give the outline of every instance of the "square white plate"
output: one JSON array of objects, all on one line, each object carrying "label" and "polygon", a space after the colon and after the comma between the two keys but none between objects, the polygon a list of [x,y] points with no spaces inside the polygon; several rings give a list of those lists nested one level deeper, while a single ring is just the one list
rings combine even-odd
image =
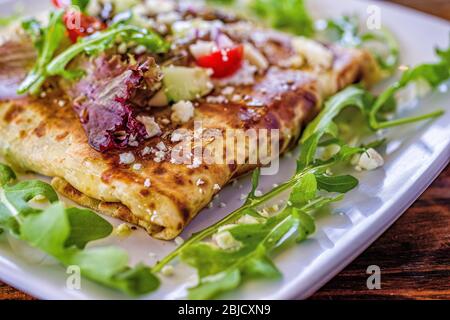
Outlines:
[{"label": "square white plate", "polygon": [[[317,217],[318,230],[313,237],[276,257],[276,262],[285,276],[282,280],[274,282],[251,282],[244,285],[238,290],[221,297],[233,299],[272,299],[307,298],[328,281],[354,259],[374,241],[409,207],[447,165],[450,157],[450,111],[435,121],[402,127],[386,132],[390,142],[386,149],[384,167],[376,171],[357,174],[361,185],[346,197],[330,215]],[[392,31],[400,41],[403,63],[412,65],[434,60],[434,46],[448,47],[450,23],[405,8],[380,2],[349,0],[309,0],[315,17],[335,17],[344,13],[356,13],[362,20],[368,17],[368,5],[375,5],[381,8],[382,23]],[[17,249],[17,243],[8,239],[4,235],[0,237],[0,279],[38,298],[47,299],[123,299],[128,297],[83,279],[81,290],[71,290],[66,287],[67,276],[65,269],[43,255]],[[159,259],[176,247],[174,243],[154,240],[141,231],[137,231],[127,238],[110,237],[94,245],[112,244],[120,246],[129,251],[131,263],[144,262],[150,264],[156,262],[148,253],[155,253]],[[221,192],[220,201],[227,203],[227,208],[218,208],[217,204],[211,209],[205,209],[182,235],[186,239],[192,232],[205,228],[241,205],[240,195],[249,190],[249,178],[243,178],[236,187],[229,186]],[[173,299],[182,297],[186,286],[196,283],[192,269],[177,265],[175,277],[161,279],[163,283],[159,291],[142,298],[147,299]],[[443,107],[449,111],[450,92],[438,92],[420,102],[418,110],[409,111],[408,114],[417,114]],[[295,167],[294,157],[285,157],[281,163],[282,171],[276,176],[262,178],[263,191],[267,191],[272,184],[281,182],[289,178]],[[35,13],[48,6],[48,1],[24,1],[26,13]],[[11,13],[18,1],[0,0],[1,14]],[[119,224],[117,220],[109,219],[114,224]]]}]

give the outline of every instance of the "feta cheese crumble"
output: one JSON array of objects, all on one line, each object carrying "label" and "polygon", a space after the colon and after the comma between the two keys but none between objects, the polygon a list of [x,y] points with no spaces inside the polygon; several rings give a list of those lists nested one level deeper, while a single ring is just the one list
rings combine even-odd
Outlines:
[{"label": "feta cheese crumble", "polygon": [[224,250],[236,250],[240,248],[242,244],[237,240],[233,237],[229,231],[222,231],[224,232],[220,232],[213,235],[213,240],[217,245],[220,248]]},{"label": "feta cheese crumble", "polygon": [[371,148],[365,152],[361,155],[357,163],[356,168],[358,170],[368,170],[366,171],[374,170],[384,165],[384,159],[375,149]]},{"label": "feta cheese crumble", "polygon": [[137,119],[140,122],[145,126],[149,139],[150,138],[160,135],[162,132],[158,124],[156,123],[154,118],[153,117],[143,116],[138,116]]},{"label": "feta cheese crumble", "polygon": [[194,115],[194,107],[191,101],[180,101],[172,106],[172,109],[171,120],[176,123],[180,123],[182,124],[188,122]]},{"label": "feta cheese crumble", "polygon": [[119,163],[122,164],[128,165],[133,163],[134,161],[135,163],[135,156],[130,152],[126,153],[123,153],[119,155]]}]

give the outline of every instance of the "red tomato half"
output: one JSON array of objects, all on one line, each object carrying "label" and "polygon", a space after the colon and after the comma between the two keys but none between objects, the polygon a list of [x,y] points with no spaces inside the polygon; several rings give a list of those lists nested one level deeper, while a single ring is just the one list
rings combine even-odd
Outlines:
[{"label": "red tomato half", "polygon": [[213,70],[213,77],[218,78],[222,78],[227,77],[232,75],[236,72],[241,68],[244,56],[244,49],[243,45],[239,45],[232,48],[222,49],[205,56],[199,57],[196,62],[198,66],[205,68],[209,68]]},{"label": "red tomato half", "polygon": [[98,19],[94,17],[86,15],[78,11],[72,10],[68,10],[64,15],[63,19],[70,39],[74,44],[79,37],[84,37],[94,33],[97,31],[105,29],[106,25]]}]

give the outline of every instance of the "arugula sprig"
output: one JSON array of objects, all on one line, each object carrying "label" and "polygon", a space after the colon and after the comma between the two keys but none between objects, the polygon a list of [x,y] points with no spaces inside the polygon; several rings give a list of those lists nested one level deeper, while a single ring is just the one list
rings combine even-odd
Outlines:
[{"label": "arugula sprig", "polygon": [[120,37],[124,42],[133,41],[144,46],[154,53],[165,53],[169,48],[168,44],[159,36],[155,33],[151,31],[131,25],[121,24],[116,24],[104,31],[96,33],[81,40],[60,54],[52,60],[46,68],[46,72],[50,75],[59,75],[68,78],[73,78],[73,73],[66,70],[67,65],[77,56],[83,52],[89,55],[97,54],[104,51],[113,45],[117,37]]},{"label": "arugula sprig", "polygon": [[390,75],[394,72],[399,62],[400,49],[397,40],[385,27],[375,31],[362,31],[359,24],[359,19],[355,16],[348,16],[344,15],[337,18],[324,20],[317,23],[317,36],[322,40],[329,42],[334,42],[346,47],[367,48],[375,57],[381,69]]},{"label": "arugula sprig", "polygon": [[31,37],[34,41],[38,56],[34,67],[21,84],[18,90],[19,94],[31,93],[32,94],[37,94],[48,75],[46,71],[46,66],[49,64],[65,37],[65,27],[62,20],[63,11],[56,11],[51,13],[49,22],[47,27],[45,28],[40,27],[36,20],[31,20],[25,21],[22,25],[25,31],[29,33]]},{"label": "arugula sprig", "polygon": [[[158,272],[178,256],[184,262],[196,268],[198,272],[199,282],[197,286],[189,290],[189,297],[195,299],[204,299],[213,297],[220,293],[236,288],[243,280],[251,278],[280,278],[280,273],[271,259],[271,254],[279,248],[293,241],[299,242],[304,240],[316,230],[312,213],[333,202],[341,200],[344,194],[358,186],[358,180],[350,175],[334,176],[327,170],[340,163],[348,161],[352,156],[366,149],[343,145],[338,153],[326,162],[316,158],[320,139],[326,135],[331,117],[327,124],[321,121],[308,129],[309,135],[303,145],[296,172],[291,179],[261,196],[257,195],[260,173],[259,169],[255,170],[252,179],[252,188],[243,206],[216,224],[194,235],[181,246],[164,258],[153,268],[153,272]],[[339,110],[349,105],[363,105],[365,95],[363,89],[351,88],[330,100],[326,109]],[[267,218],[259,213],[259,209],[273,199],[290,189],[288,201],[279,213]],[[231,237],[241,245],[236,249],[220,248],[203,240],[222,232],[228,232]],[[264,220],[259,224],[238,224],[238,220],[247,215],[254,217],[258,220]]]},{"label": "arugula sprig", "polygon": [[394,105],[395,103],[394,95],[399,91],[412,83],[421,80],[430,85],[431,89],[435,89],[450,78],[450,46],[446,49],[436,49],[436,53],[439,59],[439,61],[435,63],[423,64],[407,70],[403,74],[400,80],[391,86],[378,97],[373,104],[370,110],[369,117],[369,122],[372,129],[377,130],[424,120],[434,118],[441,116],[444,112],[442,109],[434,112],[419,116],[386,121],[381,119],[380,112],[386,105],[394,100]]},{"label": "arugula sprig", "polygon": [[[113,229],[108,222],[91,211],[77,208],[65,208],[63,204],[58,201],[58,196],[50,185],[38,180],[25,181],[16,183],[16,176],[13,170],[4,164],[0,164],[0,230],[8,231],[11,235],[52,256],[65,266],[79,265],[82,275],[98,283],[133,296],[145,294],[155,290],[159,285],[159,280],[154,276],[149,268],[141,264],[132,268],[128,266],[128,255],[122,250],[112,247],[104,247],[86,248],[87,244],[92,241],[104,238],[110,235]],[[51,205],[45,209],[35,209],[28,202],[37,196],[45,197]]]}]

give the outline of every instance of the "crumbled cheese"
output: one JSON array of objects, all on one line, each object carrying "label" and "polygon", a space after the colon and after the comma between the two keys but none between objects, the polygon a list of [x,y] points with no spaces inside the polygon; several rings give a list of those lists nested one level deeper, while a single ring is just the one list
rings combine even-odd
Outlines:
[{"label": "crumbled cheese", "polygon": [[162,132],[158,124],[156,123],[154,118],[153,117],[143,116],[138,116],[137,119],[140,122],[145,126],[149,139],[150,138],[160,135]]},{"label": "crumbled cheese", "polygon": [[169,13],[175,11],[176,7],[176,5],[174,1],[170,0],[145,0],[144,4],[146,9],[146,13],[153,15],[154,14]]},{"label": "crumbled cheese", "polygon": [[165,152],[161,151],[156,151],[155,154],[155,158],[153,160],[158,163],[162,162],[164,159],[166,155]]},{"label": "crumbled cheese", "polygon": [[207,207],[210,209],[212,208],[214,204],[212,200],[208,205]]},{"label": "crumbled cheese", "polygon": [[257,197],[261,197],[263,195],[262,191],[258,190],[255,191],[255,196]]},{"label": "crumbled cheese", "polygon": [[147,50],[147,49],[144,45],[140,45],[138,46],[134,49],[134,53],[137,55],[140,55],[146,52]]},{"label": "crumbled cheese", "polygon": [[168,277],[173,276],[175,272],[173,271],[175,271],[173,266],[171,265],[167,265],[163,267],[161,271],[161,274]]},{"label": "crumbled cheese", "polygon": [[375,150],[372,148],[370,148],[360,156],[358,163],[356,167],[357,169],[364,170],[374,170],[384,165],[384,160],[382,156]]},{"label": "crumbled cheese", "polygon": [[244,53],[245,59],[247,59],[251,64],[255,66],[260,70],[266,70],[269,66],[269,64],[267,60],[263,54],[251,44],[247,43],[244,46]]},{"label": "crumbled cheese", "polygon": [[333,61],[333,53],[324,46],[318,42],[304,37],[296,37],[292,43],[296,51],[304,57],[311,66],[320,67],[327,69],[331,68]]},{"label": "crumbled cheese", "polygon": [[240,248],[242,244],[237,240],[233,237],[229,231],[223,231],[225,232],[220,232],[213,235],[213,240],[217,245],[220,248],[224,250],[236,250]]},{"label": "crumbled cheese", "polygon": [[59,100],[58,103],[59,108],[60,107],[64,107],[66,103],[64,100]]},{"label": "crumbled cheese", "polygon": [[285,68],[299,68],[303,66],[305,62],[304,58],[302,56],[298,55],[294,55],[290,57],[283,60],[281,60],[278,62],[278,66]]},{"label": "crumbled cheese", "polygon": [[208,41],[197,41],[196,43],[191,45],[189,49],[191,53],[194,57],[196,59],[210,54],[217,49],[217,48],[214,42]]},{"label": "crumbled cheese", "polygon": [[157,17],[157,21],[158,23],[167,24],[172,24],[177,21],[181,19],[181,15],[176,12],[172,11],[173,12],[168,12],[159,14]]},{"label": "crumbled cheese", "polygon": [[165,146],[164,142],[160,141],[162,142],[159,142],[156,146],[157,149],[161,151],[166,151],[167,149],[166,144]]},{"label": "crumbled cheese", "polygon": [[217,96],[208,96],[206,99],[207,103],[214,104],[226,104],[228,101],[229,100],[225,97],[221,95]]},{"label": "crumbled cheese", "polygon": [[220,185],[218,184],[214,184],[213,189],[213,190],[218,191],[222,190],[221,189]]},{"label": "crumbled cheese", "polygon": [[201,159],[197,158],[195,158],[194,157],[193,162],[192,164],[187,166],[190,169],[194,169],[200,167],[201,163],[202,163]]},{"label": "crumbled cheese", "polygon": [[255,80],[255,73],[257,72],[257,68],[246,61],[244,61],[241,68],[233,75],[229,77],[218,80],[216,82],[218,85],[223,87],[228,86],[235,86],[250,85],[254,84]]},{"label": "crumbled cheese", "polygon": [[150,147],[146,146],[142,151],[141,153],[143,157],[144,156],[150,154],[152,150]]},{"label": "crumbled cheese", "polygon": [[122,42],[118,47],[117,50],[119,54],[123,54],[127,53],[128,49],[127,43],[126,42]]},{"label": "crumbled cheese", "polygon": [[227,206],[226,203],[222,202],[219,204],[220,209],[221,208],[225,208]]},{"label": "crumbled cheese", "polygon": [[235,90],[235,88],[231,86],[228,86],[224,88],[221,93],[226,96],[229,96],[233,94]]},{"label": "crumbled cheese", "polygon": [[255,217],[247,214],[243,216],[236,222],[239,224],[260,224],[258,223],[262,222]]},{"label": "crumbled cheese", "polygon": [[205,184],[205,181],[201,179],[199,179],[196,181],[196,185],[198,186],[202,186],[201,185]]},{"label": "crumbled cheese", "polygon": [[114,233],[115,235],[123,237],[129,236],[132,230],[130,226],[128,224],[124,223],[121,223],[116,229],[115,227]]},{"label": "crumbled cheese", "polygon": [[180,246],[184,243],[184,239],[178,236],[179,237],[177,237],[173,240],[175,241],[176,245]]},{"label": "crumbled cheese", "polygon": [[186,130],[180,131],[181,130],[177,130],[173,132],[171,136],[171,142],[179,142],[184,140],[187,138],[191,138],[191,136],[190,132],[184,131]]},{"label": "crumbled cheese", "polygon": [[133,163],[135,160],[135,156],[130,152],[126,152],[128,153],[123,153],[119,155],[119,163],[122,164],[128,165]]},{"label": "crumbled cheese", "polygon": [[194,115],[194,107],[191,101],[180,101],[172,106],[172,110],[171,119],[173,122],[180,123],[185,123],[189,121]]},{"label": "crumbled cheese", "polygon": [[151,187],[151,182],[150,178],[146,178],[148,179],[145,179],[144,183],[144,187],[148,188]]},{"label": "crumbled cheese", "polygon": [[138,163],[136,163],[132,166],[133,170],[136,170],[137,171],[142,169],[142,164]]}]

